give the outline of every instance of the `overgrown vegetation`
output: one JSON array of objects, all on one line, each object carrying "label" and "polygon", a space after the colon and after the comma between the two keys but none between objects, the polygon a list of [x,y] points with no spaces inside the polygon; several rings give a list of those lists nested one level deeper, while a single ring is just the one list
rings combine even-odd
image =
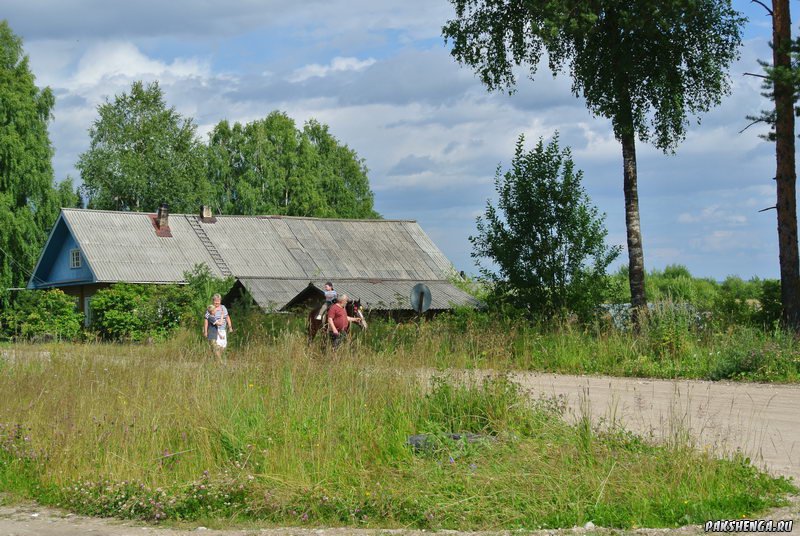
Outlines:
[{"label": "overgrown vegetation", "polygon": [[206,307],[215,293],[225,294],[233,284],[232,279],[220,279],[213,276],[206,265],[198,265],[192,270],[184,274],[185,284],[149,285],[120,283],[98,291],[91,300],[91,322],[88,330],[83,330],[84,314],[78,311],[77,298],[58,290],[20,292],[9,308],[0,314],[0,339],[22,341],[99,339],[123,342],[149,342],[165,340],[181,326],[197,326]]},{"label": "overgrown vegetation", "polygon": [[531,151],[524,150],[524,137],[519,137],[509,170],[504,173],[498,168],[494,183],[498,198],[496,207],[489,201],[483,216],[477,218],[477,236],[470,237],[474,250],[471,257],[479,260],[486,259],[490,265],[482,264],[481,272],[492,284],[492,300],[510,304],[535,316],[547,319],[572,312],[585,319],[590,317],[607,294],[609,281],[605,271],[620,253],[620,248],[607,246],[604,218],[592,204],[581,185],[583,173],[575,168],[569,149],[560,149],[557,135],[546,145],[541,138]]},{"label": "overgrown vegetation", "polygon": [[75,298],[66,294],[59,289],[44,291],[25,291],[18,293],[12,305],[0,313],[0,337],[27,340],[75,340],[80,336],[83,323],[83,315],[77,312]]},{"label": "overgrown vegetation", "polygon": [[[414,374],[387,367],[420,359],[422,347],[398,348],[396,358],[355,345],[341,352],[335,364],[305,344],[302,335],[292,331],[259,346],[247,342],[229,354],[235,365],[213,362],[202,342],[192,338],[151,346],[79,346],[15,347],[1,360],[0,391],[13,393],[0,410],[0,489],[86,514],[156,520],[188,520],[210,525],[250,520],[289,524],[478,529],[565,527],[591,522],[609,527],[670,526],[756,514],[793,489],[785,480],[775,480],[757,471],[741,457],[718,461],[679,442],[658,446],[616,429],[594,429],[584,420],[575,426],[562,419],[563,403],[552,399],[536,400],[502,375],[485,378],[435,375],[429,384]],[[417,452],[406,443],[411,434],[428,434],[430,445]],[[456,431],[480,434],[478,442],[454,441],[447,436]],[[464,339],[475,340],[469,327]]]},{"label": "overgrown vegetation", "polygon": [[184,274],[186,285],[141,285],[120,283],[97,292],[92,301],[92,321],[91,328],[102,338],[107,340],[140,342],[165,339],[182,325],[188,326],[197,325],[206,307],[214,293],[224,294],[232,285],[232,279],[224,280],[213,277],[207,266],[201,265]]},{"label": "overgrown vegetation", "polygon": [[[653,309],[643,322],[638,334],[617,327],[609,315],[587,325],[566,320],[555,323],[534,323],[526,316],[502,315],[463,309],[440,315],[430,321],[401,323],[369,317],[369,331],[361,332],[356,328],[353,342],[357,352],[374,358],[378,362],[397,362],[398,367],[511,370],[537,371],[572,374],[594,374],[627,377],[676,378],[800,383],[800,342],[787,331],[744,325],[715,326],[711,320],[690,308],[670,303]],[[278,344],[284,339],[304,333],[304,318],[285,315],[255,315],[237,316],[237,335],[231,339],[232,346],[244,352]]]}]

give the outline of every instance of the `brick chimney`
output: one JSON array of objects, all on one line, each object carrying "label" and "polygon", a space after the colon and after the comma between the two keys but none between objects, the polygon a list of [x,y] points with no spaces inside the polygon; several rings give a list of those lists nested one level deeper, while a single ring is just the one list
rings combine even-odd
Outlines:
[{"label": "brick chimney", "polygon": [[150,220],[155,230],[157,236],[160,237],[167,238],[172,237],[171,231],[169,227],[169,212],[167,203],[162,203],[158,210],[156,215],[149,215]]},{"label": "brick chimney", "polygon": [[169,229],[169,211],[167,203],[162,203],[158,209],[155,222],[158,229],[160,230]]},{"label": "brick chimney", "polygon": [[200,205],[200,218],[203,223],[215,223],[216,219],[213,215],[210,207],[206,205]]}]

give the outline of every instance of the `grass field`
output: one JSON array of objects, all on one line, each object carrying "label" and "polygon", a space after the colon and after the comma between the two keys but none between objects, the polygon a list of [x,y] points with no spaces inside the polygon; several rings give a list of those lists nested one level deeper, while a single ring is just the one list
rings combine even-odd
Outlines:
[{"label": "grass field", "polygon": [[[377,362],[394,362],[396,366],[507,370],[523,370],[575,374],[599,374],[624,377],[676,378],[797,383],[800,379],[800,345],[796,336],[779,329],[768,330],[744,325],[719,325],[703,322],[680,310],[666,308],[651,315],[638,335],[599,322],[588,326],[563,322],[549,325],[533,325],[525,318],[515,320],[484,313],[461,311],[452,315],[442,315],[422,324],[373,321],[367,333],[356,332],[355,342],[362,355]],[[302,333],[304,319],[285,315],[257,315],[243,319],[241,332],[233,342],[241,349],[275,344],[288,334]]]},{"label": "grass field", "polygon": [[[307,346],[301,334],[274,324],[256,330],[242,321],[238,341],[224,364],[213,361],[201,341],[185,334],[163,344],[148,346],[88,344],[5,347],[0,367],[0,489],[86,514],[173,521],[188,520],[213,526],[257,520],[286,525],[347,525],[473,529],[567,527],[588,522],[610,527],[669,526],[752,515],[781,501],[782,495],[795,489],[787,481],[767,478],[742,459],[717,460],[680,442],[654,446],[622,430],[595,430],[586,419],[573,426],[562,419],[562,403],[524,392],[501,374],[482,383],[456,381],[442,371],[427,385],[411,369],[422,364],[468,368],[486,364],[516,366],[518,357],[502,357],[499,350],[515,343],[513,338],[469,329],[451,339],[447,356],[444,335],[425,331],[439,329],[434,323],[407,335],[415,326],[396,326],[384,349],[364,337],[334,357]],[[429,447],[417,453],[405,443],[409,435],[429,433]],[[446,433],[473,432],[485,438],[475,443],[452,441]],[[545,344],[562,356],[578,351],[577,339],[562,347]]]}]

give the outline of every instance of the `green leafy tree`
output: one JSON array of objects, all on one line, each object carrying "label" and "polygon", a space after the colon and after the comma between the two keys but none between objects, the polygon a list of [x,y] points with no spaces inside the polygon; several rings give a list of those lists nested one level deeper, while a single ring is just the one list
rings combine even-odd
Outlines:
[{"label": "green leafy tree", "polygon": [[245,124],[236,123],[232,126],[226,121],[219,122],[209,137],[208,174],[216,202],[216,209],[225,214],[279,214],[297,216],[368,218],[378,217],[373,208],[373,199],[367,176],[367,169],[354,151],[342,145],[329,132],[327,127],[314,121],[307,123],[303,130],[299,130],[292,119],[282,112],[272,112],[266,118]]},{"label": "green leafy tree", "polygon": [[460,62],[474,68],[488,89],[514,88],[516,84],[514,66],[525,65],[532,78],[545,56],[553,73],[568,70],[573,82],[573,93],[583,96],[593,114],[611,119],[615,136],[622,143],[625,207],[632,305],[637,309],[646,303],[644,259],[640,225],[637,182],[636,139],[650,141],[663,150],[670,151],[684,138],[688,124],[687,115],[705,112],[730,90],[726,70],[737,55],[744,20],[731,6],[730,0],[554,0],[546,2],[531,2],[524,0],[451,0],[457,16],[443,27],[443,36],[453,44],[452,55]]},{"label": "green leafy tree", "polygon": [[55,289],[44,291],[21,291],[13,305],[0,314],[0,333],[7,338],[31,340],[51,338],[61,340],[73,340],[79,337],[81,332],[83,315],[76,310],[75,298],[66,294],[62,290]]},{"label": "green leafy tree", "polygon": [[303,134],[316,149],[319,160],[317,169],[319,174],[318,186],[326,203],[320,217],[338,217],[360,219],[374,218],[378,216],[373,207],[373,194],[369,185],[368,170],[363,159],[353,150],[346,145],[342,145],[329,131],[329,127],[314,120],[310,120],[304,127]]},{"label": "green leafy tree", "polygon": [[73,181],[71,177],[67,177],[66,179],[58,183],[55,188],[56,192],[57,203],[60,208],[78,208],[82,207],[82,200],[80,194],[80,190],[74,186]]},{"label": "green leafy tree", "polygon": [[162,202],[166,202],[174,212],[196,212],[200,204],[208,201],[209,190],[206,178],[204,148],[196,133],[196,127],[192,119],[181,116],[173,107],[167,108],[162,90],[156,82],[146,85],[139,81],[132,83],[130,92],[115,96],[113,102],[107,101],[98,107],[99,116],[90,129],[90,148],[79,156],[78,166],[84,185],[83,190],[90,208],[139,211],[155,211]]},{"label": "green leafy tree", "polygon": [[13,33],[6,21],[0,21],[0,303],[7,305],[9,295],[8,287],[24,287],[49,231],[58,214],[58,201],[54,193],[51,160],[53,152],[47,129],[54,104],[54,96],[49,88],[40,89],[35,84],[35,77],[30,71],[28,58],[24,53],[21,39]]},{"label": "green leafy tree", "polygon": [[524,151],[524,139],[520,136],[510,170],[504,173],[498,168],[495,181],[498,197],[497,208],[488,202],[485,215],[477,220],[478,235],[469,238],[474,248],[472,255],[475,259],[487,258],[497,267],[497,271],[489,267],[481,267],[481,272],[495,283],[495,290],[502,299],[547,318],[565,312],[574,312],[586,318],[603,300],[609,283],[606,273],[607,267],[619,254],[620,248],[606,246],[607,231],[604,226],[604,218],[591,203],[581,184],[582,172],[575,169],[569,149],[560,150],[557,137],[546,145],[541,139],[532,151]]}]

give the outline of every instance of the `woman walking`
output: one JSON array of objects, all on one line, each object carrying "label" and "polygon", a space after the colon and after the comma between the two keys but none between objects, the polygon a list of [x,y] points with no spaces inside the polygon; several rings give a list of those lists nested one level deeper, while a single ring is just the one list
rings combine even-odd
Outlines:
[{"label": "woman walking", "polygon": [[215,294],[212,298],[213,304],[208,306],[204,317],[203,330],[204,337],[208,340],[214,354],[220,360],[224,350],[227,346],[227,335],[233,332],[233,328],[231,320],[226,307],[221,304],[221,298],[220,294]]}]

